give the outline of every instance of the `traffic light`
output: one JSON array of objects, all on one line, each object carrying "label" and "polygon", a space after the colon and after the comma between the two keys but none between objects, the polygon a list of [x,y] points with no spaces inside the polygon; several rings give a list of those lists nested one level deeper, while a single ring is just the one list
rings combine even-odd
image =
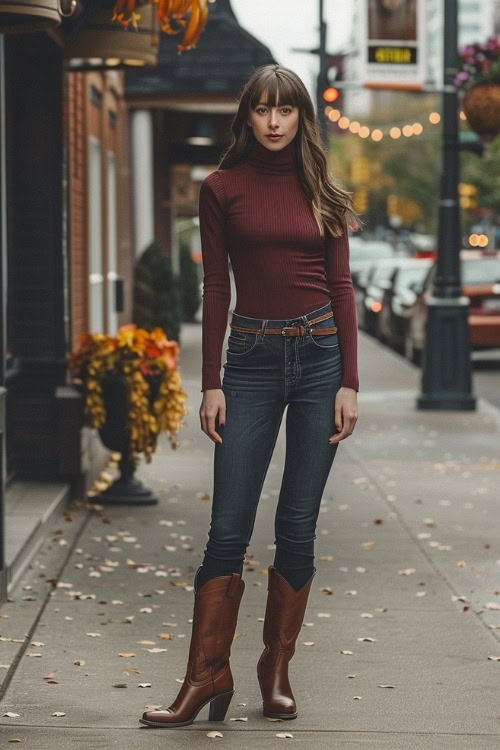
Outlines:
[{"label": "traffic light", "polygon": [[367,188],[363,187],[358,187],[354,192],[353,196],[353,200],[354,208],[357,213],[363,213],[367,211],[368,207],[368,192]]},{"label": "traffic light", "polygon": [[331,104],[335,102],[335,106],[342,109],[343,103],[343,92],[341,87],[335,85],[337,81],[343,81],[343,73],[344,55],[338,54],[326,56],[325,67],[318,75],[317,82],[317,91],[319,104]]},{"label": "traffic light", "polygon": [[474,210],[477,206],[477,187],[472,184],[460,182],[458,185],[459,200],[461,208],[467,210]]},{"label": "traffic light", "polygon": [[390,216],[399,215],[399,200],[398,196],[394,194],[387,195],[386,207],[387,215]]},{"label": "traffic light", "polygon": [[354,157],[351,163],[351,181],[354,186],[363,185],[369,185],[371,174],[371,167],[370,160],[366,157]]},{"label": "traffic light", "polygon": [[329,102],[327,103],[332,103],[338,100],[340,93],[338,89],[330,86],[323,90],[323,94],[322,94],[324,101]]}]

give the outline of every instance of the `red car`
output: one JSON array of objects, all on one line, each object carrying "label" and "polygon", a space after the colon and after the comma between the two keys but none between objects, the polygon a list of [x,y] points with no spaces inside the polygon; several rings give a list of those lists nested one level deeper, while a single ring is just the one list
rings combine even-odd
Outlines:
[{"label": "red car", "polygon": [[[461,250],[460,256],[461,260],[463,294],[470,299],[468,317],[470,344],[472,349],[487,349],[500,347],[500,251],[468,250]],[[435,263],[426,278],[422,289],[418,294],[410,311],[405,342],[405,355],[414,362],[418,363],[424,348],[427,313],[427,300],[431,293],[436,271]]]}]

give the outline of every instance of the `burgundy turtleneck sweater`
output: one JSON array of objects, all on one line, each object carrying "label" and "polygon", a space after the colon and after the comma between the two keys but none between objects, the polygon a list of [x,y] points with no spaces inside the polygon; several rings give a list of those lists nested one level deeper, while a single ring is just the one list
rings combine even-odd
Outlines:
[{"label": "burgundy turtleneck sweater", "polygon": [[295,139],[280,150],[272,151],[255,140],[247,159],[228,169],[214,170],[201,184],[199,199],[199,216],[204,274],[202,321],[202,390],[221,388],[220,372],[222,348],[228,323],[228,313],[231,296],[228,257],[234,273],[237,297],[235,312],[245,316],[269,319],[290,319],[317,309],[331,301],[337,327],[343,366],[342,385],[358,390],[357,357],[357,320],[355,300],[349,265],[349,247],[347,235],[337,238],[328,233],[321,238],[310,204],[301,187],[298,176]]}]

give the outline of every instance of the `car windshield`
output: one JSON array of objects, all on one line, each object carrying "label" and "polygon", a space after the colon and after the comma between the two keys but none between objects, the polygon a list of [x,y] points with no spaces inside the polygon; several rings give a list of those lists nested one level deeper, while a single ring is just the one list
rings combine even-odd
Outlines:
[{"label": "car windshield", "polygon": [[496,256],[471,259],[462,263],[462,280],[464,284],[486,284],[500,282],[500,258]]},{"label": "car windshield", "polygon": [[404,289],[408,289],[413,282],[419,282],[423,281],[429,267],[427,263],[422,263],[421,266],[416,266],[399,269],[395,278],[394,285],[395,291],[401,291]]},{"label": "car windshield", "polygon": [[350,249],[350,257],[351,261],[366,261],[383,258],[391,258],[394,254],[393,248],[389,245],[384,244],[366,243],[365,247],[357,245],[357,244]]}]

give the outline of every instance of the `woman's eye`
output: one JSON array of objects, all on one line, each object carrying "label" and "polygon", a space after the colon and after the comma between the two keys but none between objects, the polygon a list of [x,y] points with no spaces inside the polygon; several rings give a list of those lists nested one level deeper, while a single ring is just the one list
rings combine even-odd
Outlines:
[{"label": "woman's eye", "polygon": [[[259,114],[262,111],[267,111],[266,108],[262,107],[261,107],[256,110]],[[291,111],[289,107],[284,107],[283,106],[282,111],[286,111],[287,113]]]}]

